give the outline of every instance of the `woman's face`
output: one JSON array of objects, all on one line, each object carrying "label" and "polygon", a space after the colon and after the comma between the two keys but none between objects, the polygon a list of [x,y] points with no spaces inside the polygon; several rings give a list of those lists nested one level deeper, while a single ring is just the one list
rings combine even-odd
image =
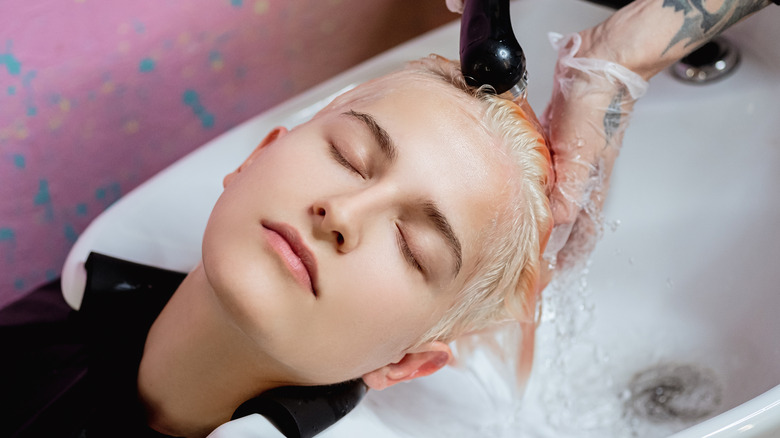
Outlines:
[{"label": "woman's face", "polygon": [[480,246],[480,231],[489,228],[508,198],[503,191],[511,172],[500,160],[494,143],[477,125],[479,104],[456,97],[453,91],[436,84],[388,83],[398,88],[382,97],[358,102],[345,109],[328,109],[310,121],[258,148],[240,169],[226,179],[226,187],[210,217],[203,243],[203,262],[208,281],[233,321],[259,346],[258,353],[273,362],[290,383],[322,384],[348,380],[399,360],[412,345],[445,314],[475,263]]}]

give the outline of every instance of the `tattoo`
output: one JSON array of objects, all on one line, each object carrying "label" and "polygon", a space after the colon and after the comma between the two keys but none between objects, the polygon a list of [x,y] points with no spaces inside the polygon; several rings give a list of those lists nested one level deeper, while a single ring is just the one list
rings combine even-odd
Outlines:
[{"label": "tattoo", "polygon": [[603,119],[603,123],[605,135],[605,146],[609,146],[612,142],[613,138],[618,131],[622,116],[621,104],[625,94],[625,91],[622,87],[613,97],[606,111]]},{"label": "tattoo", "polygon": [[682,11],[684,16],[684,22],[663,53],[665,53],[679,42],[687,40],[684,46],[698,45],[713,37],[740,20],[768,5],[771,0],[725,0],[717,11],[711,13],[706,9],[704,3],[708,0],[663,0],[663,7],[669,7],[674,8],[674,13]]}]

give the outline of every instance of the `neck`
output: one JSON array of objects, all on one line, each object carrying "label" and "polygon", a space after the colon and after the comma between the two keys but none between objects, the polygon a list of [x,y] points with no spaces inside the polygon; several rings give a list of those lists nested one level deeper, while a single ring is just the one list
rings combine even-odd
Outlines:
[{"label": "neck", "polygon": [[244,402],[278,385],[263,376],[274,376],[272,370],[253,354],[258,349],[225,315],[205,276],[202,265],[199,265],[183,282],[154,323],[148,334],[138,376],[139,397],[146,407],[149,423],[152,428],[171,435],[204,436],[223,423],[229,421],[236,408]]}]

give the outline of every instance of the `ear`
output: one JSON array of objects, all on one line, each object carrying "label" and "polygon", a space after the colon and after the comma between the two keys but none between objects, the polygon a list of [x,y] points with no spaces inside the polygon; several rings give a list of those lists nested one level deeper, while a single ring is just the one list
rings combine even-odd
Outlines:
[{"label": "ear", "polygon": [[234,178],[238,174],[249,165],[250,165],[259,154],[263,148],[271,144],[276,140],[284,136],[289,131],[283,127],[277,127],[267,134],[267,135],[253,151],[237,169],[224,177],[223,182],[223,187],[227,187]]},{"label": "ear", "polygon": [[401,360],[368,373],[363,376],[363,380],[370,389],[380,390],[401,382],[432,374],[448,364],[453,357],[450,347],[443,342],[435,341],[423,345],[405,354]]}]

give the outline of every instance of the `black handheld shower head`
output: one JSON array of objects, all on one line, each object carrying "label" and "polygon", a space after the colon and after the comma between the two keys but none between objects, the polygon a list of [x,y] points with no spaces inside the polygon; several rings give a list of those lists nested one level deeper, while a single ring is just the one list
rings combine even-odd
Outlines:
[{"label": "black handheld shower head", "polygon": [[525,92],[526,80],[526,69],[524,53],[513,32],[509,12],[509,0],[465,0],[460,33],[460,53],[461,69],[469,85],[478,86],[489,84],[500,94],[511,90],[515,98]]}]

